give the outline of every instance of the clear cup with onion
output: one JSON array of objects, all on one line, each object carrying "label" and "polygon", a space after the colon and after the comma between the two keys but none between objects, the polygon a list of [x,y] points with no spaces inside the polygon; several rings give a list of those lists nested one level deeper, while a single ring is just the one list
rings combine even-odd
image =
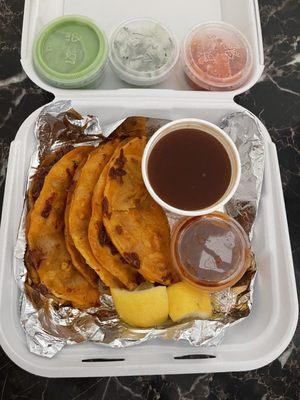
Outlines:
[{"label": "clear cup with onion", "polygon": [[110,37],[110,52],[109,57],[111,67],[121,80],[133,85],[140,86],[151,86],[159,83],[167,79],[175,67],[179,56],[179,49],[175,38],[169,29],[163,24],[151,18],[136,18],[127,20],[119,25],[113,32]]}]

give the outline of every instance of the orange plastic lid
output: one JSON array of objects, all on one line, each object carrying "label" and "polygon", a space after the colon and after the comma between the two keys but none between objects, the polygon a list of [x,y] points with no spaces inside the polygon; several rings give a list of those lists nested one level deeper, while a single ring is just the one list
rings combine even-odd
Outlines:
[{"label": "orange plastic lid", "polygon": [[251,258],[251,251],[249,239],[243,229],[234,219],[223,213],[216,212],[211,214],[181,220],[174,229],[172,234],[171,247],[173,262],[183,280],[187,281],[193,285],[206,290],[213,291],[220,290],[233,285],[241,278],[249,266]]}]

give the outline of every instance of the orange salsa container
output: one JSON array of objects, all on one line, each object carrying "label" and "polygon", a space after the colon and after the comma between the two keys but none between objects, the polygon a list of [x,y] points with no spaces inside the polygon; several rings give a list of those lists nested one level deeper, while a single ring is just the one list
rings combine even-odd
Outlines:
[{"label": "orange salsa container", "polygon": [[233,90],[242,86],[249,78],[253,64],[253,58],[251,46],[242,33],[234,27],[228,24],[219,22],[199,24],[189,32],[185,39],[182,51],[182,58],[184,70],[188,81],[194,86],[199,89],[222,91],[229,90]]},{"label": "orange salsa container", "polygon": [[251,251],[249,239],[243,229],[234,219],[223,213],[216,212],[210,214],[184,219],[179,222],[174,228],[172,233],[171,246],[172,261],[180,276],[183,280],[199,288],[211,291],[217,291],[234,285],[244,274],[250,265],[251,261]]}]

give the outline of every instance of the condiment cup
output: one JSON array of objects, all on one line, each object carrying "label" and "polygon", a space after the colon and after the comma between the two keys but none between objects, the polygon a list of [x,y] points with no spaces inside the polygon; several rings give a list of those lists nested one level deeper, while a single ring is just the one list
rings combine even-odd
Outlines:
[{"label": "condiment cup", "polygon": [[220,91],[225,90],[233,90],[242,86],[249,78],[253,65],[253,56],[251,46],[243,33],[231,25],[223,22],[210,22],[197,25],[186,35],[183,45],[181,55],[184,70],[189,81],[199,89]]},{"label": "condiment cup", "polygon": [[[157,84],[167,79],[177,63],[179,56],[179,49],[176,39],[169,29],[163,24],[151,18],[134,18],[123,21],[112,33],[109,40],[109,53],[110,65],[119,78],[128,83],[137,86],[149,86]],[[158,53],[162,57],[166,57],[161,66],[157,66],[153,65],[153,69],[150,69],[149,63],[151,59],[154,64],[158,61],[155,60]],[[151,52],[157,52],[157,54],[152,54]]]},{"label": "condiment cup", "polygon": [[[173,121],[163,126],[155,132],[148,142],[143,153],[142,164],[142,174],[145,185],[152,198],[161,206],[166,210],[177,215],[188,216],[197,216],[211,213],[215,211],[221,210],[224,205],[232,198],[240,182],[241,170],[241,164],[239,155],[236,146],[230,137],[220,128],[214,124],[204,120],[192,118],[186,118]],[[215,203],[205,208],[196,210],[189,210],[179,209],[170,205],[160,198],[153,188],[150,181],[148,171],[148,163],[150,155],[156,144],[166,135],[170,135],[180,129],[195,129],[211,135],[222,144],[228,155],[231,165],[231,179],[226,191]]]},{"label": "condiment cup", "polygon": [[91,20],[85,17],[74,15],[67,15],[53,20],[41,30],[35,41],[33,49],[33,60],[36,71],[43,80],[56,87],[74,89],[86,87],[91,87],[99,83],[103,76],[108,57],[108,45],[105,33]]},{"label": "condiment cup", "polygon": [[198,288],[212,292],[219,291],[232,286],[239,281],[251,264],[252,257],[249,239],[240,224],[233,218],[221,212],[216,212],[209,214],[191,218],[183,218],[173,227],[171,237],[171,256],[174,268],[176,269],[181,279]]}]

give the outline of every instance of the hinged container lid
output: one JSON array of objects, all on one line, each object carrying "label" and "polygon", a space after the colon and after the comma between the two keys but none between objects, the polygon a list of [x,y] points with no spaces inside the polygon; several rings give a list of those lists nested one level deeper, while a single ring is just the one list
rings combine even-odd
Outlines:
[{"label": "hinged container lid", "polygon": [[[132,97],[158,97],[168,99],[203,99],[212,100],[217,98],[231,101],[235,95],[245,92],[257,82],[263,70],[263,49],[259,13],[257,0],[189,0],[185,3],[180,0],[152,0],[148,2],[139,0],[130,0],[125,4],[123,0],[29,0],[25,0],[21,50],[21,63],[26,73],[32,81],[42,88],[54,94],[56,98],[79,98],[127,96]],[[215,21],[222,21],[233,25],[243,33],[250,43],[253,53],[254,64],[248,82],[237,90],[224,92],[193,91],[185,79],[181,63],[179,61],[176,68],[167,80],[150,88],[134,88],[119,79],[108,65],[103,79],[99,86],[93,89],[62,89],[51,86],[42,80],[35,71],[33,64],[32,50],[34,41],[41,29],[53,19],[69,14],[76,15],[82,15],[90,18],[103,29],[108,37],[116,26],[126,19],[136,17],[150,17],[160,21],[168,26],[173,32],[181,46],[186,33],[195,25],[202,22]]]}]

